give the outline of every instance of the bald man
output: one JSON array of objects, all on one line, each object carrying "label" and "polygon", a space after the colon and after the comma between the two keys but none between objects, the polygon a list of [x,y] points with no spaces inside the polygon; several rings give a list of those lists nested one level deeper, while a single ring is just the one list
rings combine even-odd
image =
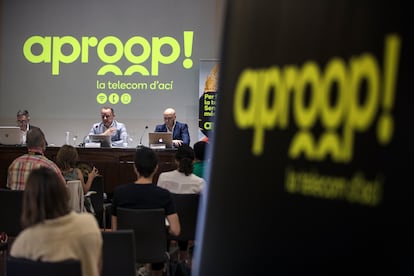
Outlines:
[{"label": "bald man", "polygon": [[174,109],[172,108],[168,108],[164,110],[163,116],[164,120],[164,124],[157,125],[155,129],[155,132],[172,132],[173,134],[173,144],[175,147],[179,147],[180,145],[185,144],[189,145],[190,143],[190,137],[187,124],[176,121],[176,113]]}]

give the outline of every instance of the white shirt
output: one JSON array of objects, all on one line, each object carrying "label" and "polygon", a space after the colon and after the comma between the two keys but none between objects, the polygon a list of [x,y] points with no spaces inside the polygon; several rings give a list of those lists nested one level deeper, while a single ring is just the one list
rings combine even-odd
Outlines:
[{"label": "white shirt", "polygon": [[29,129],[29,124],[27,124],[27,126],[26,130],[21,130],[20,128],[21,136],[20,134],[21,140],[21,144],[26,144],[26,141],[27,133]]},{"label": "white shirt", "polygon": [[182,173],[177,170],[173,170],[175,171],[164,172],[160,174],[158,180],[157,185],[168,190],[172,193],[183,194],[200,193],[205,185],[205,180],[199,177],[194,174],[191,174],[187,176],[183,173]]}]

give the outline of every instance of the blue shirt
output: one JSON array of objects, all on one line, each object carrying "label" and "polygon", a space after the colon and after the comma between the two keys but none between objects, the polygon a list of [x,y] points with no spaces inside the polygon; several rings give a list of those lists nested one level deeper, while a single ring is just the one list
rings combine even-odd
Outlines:
[{"label": "blue shirt", "polygon": [[[111,140],[113,145],[122,145],[124,137],[127,138],[128,136],[125,124],[118,122],[114,119],[110,127],[111,128],[112,127],[116,128],[116,132],[115,133],[111,135]],[[100,123],[95,123],[90,130],[88,135],[95,134],[102,134],[109,128],[106,128],[102,122],[98,122]]]}]

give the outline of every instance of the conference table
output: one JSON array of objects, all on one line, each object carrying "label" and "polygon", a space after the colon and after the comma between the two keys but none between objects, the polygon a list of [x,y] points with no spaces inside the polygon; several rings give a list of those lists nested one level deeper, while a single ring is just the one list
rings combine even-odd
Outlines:
[{"label": "conference table", "polygon": [[[116,186],[132,182],[136,180],[136,175],[133,167],[136,148],[90,148],[76,147],[79,155],[78,163],[96,167],[99,171],[99,174],[103,176],[104,186],[104,190],[107,194],[109,198],[112,196],[113,191]],[[26,153],[28,149],[24,146],[0,146],[0,187],[3,188],[6,186],[7,178],[7,171],[8,167],[15,158]],[[174,170],[176,166],[174,159],[176,149],[154,149],[159,159],[159,166],[153,180],[155,184],[160,173],[166,171]],[[56,156],[60,147],[48,146],[45,152],[45,156],[56,162]]]}]

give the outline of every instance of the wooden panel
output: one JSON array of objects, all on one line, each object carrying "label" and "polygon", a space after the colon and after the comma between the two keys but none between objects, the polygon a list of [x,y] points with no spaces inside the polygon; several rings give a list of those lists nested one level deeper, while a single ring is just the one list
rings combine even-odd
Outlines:
[{"label": "wooden panel", "polygon": [[[79,156],[79,163],[85,163],[98,168],[99,172],[103,177],[105,193],[106,192],[110,198],[113,191],[116,186],[132,182],[136,180],[136,176],[134,172],[133,166],[136,149],[134,148],[77,148]],[[5,187],[7,179],[7,171],[8,167],[13,160],[19,156],[24,154],[28,151],[26,147],[0,147],[0,187]],[[167,149],[163,150],[156,150],[159,160],[159,169],[154,178],[154,182],[156,183],[160,172],[176,169],[174,158],[175,150]],[[50,159],[55,161],[59,147],[48,147],[46,150],[45,155]]]}]

